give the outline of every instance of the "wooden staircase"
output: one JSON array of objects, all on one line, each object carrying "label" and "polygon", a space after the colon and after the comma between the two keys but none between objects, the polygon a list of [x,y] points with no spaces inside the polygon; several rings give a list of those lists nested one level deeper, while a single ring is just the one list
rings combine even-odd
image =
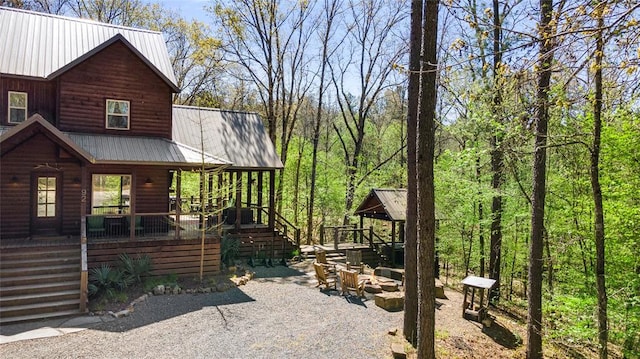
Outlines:
[{"label": "wooden staircase", "polygon": [[[257,255],[258,252],[263,253],[268,258],[273,258],[280,259],[284,257],[289,258],[295,247],[283,234],[276,230],[270,230],[267,228],[257,228],[253,229],[244,229],[239,232],[232,234],[241,241],[238,257],[243,258],[250,258]],[[284,251],[283,249],[284,242]]]},{"label": "wooden staircase", "polygon": [[[373,249],[367,246],[360,246],[362,247],[353,248],[353,250],[360,250],[362,253],[362,261],[370,267],[375,268],[381,265],[386,265],[385,258],[379,254]],[[332,249],[328,249],[323,247],[322,250],[326,251],[326,257],[329,262],[340,263],[346,263],[346,249],[339,248],[338,250]],[[313,249],[306,248],[308,249],[304,251],[303,256],[308,259],[315,259],[315,253]]]},{"label": "wooden staircase", "polygon": [[80,286],[81,258],[80,247],[77,243],[76,244],[52,245],[3,248],[0,252],[0,324],[76,314],[80,313]]}]

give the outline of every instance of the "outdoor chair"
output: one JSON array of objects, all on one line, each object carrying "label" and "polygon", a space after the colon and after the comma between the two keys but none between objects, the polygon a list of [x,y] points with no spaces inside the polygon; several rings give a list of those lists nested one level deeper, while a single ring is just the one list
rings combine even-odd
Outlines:
[{"label": "outdoor chair", "polygon": [[342,269],[344,270],[340,270],[340,275],[341,289],[342,295],[349,294],[350,290],[354,290],[358,297],[364,297],[364,291],[366,280],[358,278],[358,272],[351,270],[346,270]]},{"label": "outdoor chair", "polygon": [[[142,226],[142,217],[137,215],[136,214],[134,223],[135,227],[135,233],[136,235],[140,234],[144,234],[144,226]],[[131,229],[130,217],[131,216],[126,216],[127,228]]]},{"label": "outdoor chair", "polygon": [[328,263],[326,256],[326,252],[322,250],[316,250],[315,253],[316,259],[316,263],[317,263],[324,267],[326,271],[336,274],[337,274],[336,264],[334,263]]},{"label": "outdoor chair", "polygon": [[358,250],[346,250],[346,262],[347,270],[357,270],[359,274],[364,273],[364,265],[362,262],[362,251]]},{"label": "outdoor chair", "polygon": [[87,236],[90,238],[95,238],[104,236],[106,234],[106,230],[104,222],[104,216],[88,216],[86,220],[87,220]]},{"label": "outdoor chair", "polygon": [[313,263],[318,284],[317,283],[316,287],[323,285],[325,286],[325,289],[330,289],[330,286],[337,290],[337,279],[336,275],[327,271],[324,266],[318,263]]}]

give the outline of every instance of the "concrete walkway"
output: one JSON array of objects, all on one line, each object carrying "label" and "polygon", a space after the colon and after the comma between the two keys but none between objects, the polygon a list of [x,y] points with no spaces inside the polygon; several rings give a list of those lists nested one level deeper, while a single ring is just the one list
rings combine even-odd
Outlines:
[{"label": "concrete walkway", "polygon": [[46,338],[59,336],[88,329],[98,324],[115,320],[115,318],[108,316],[94,316],[84,315],[82,316],[50,319],[41,321],[26,322],[11,324],[7,324],[0,326],[0,344],[32,339]]}]

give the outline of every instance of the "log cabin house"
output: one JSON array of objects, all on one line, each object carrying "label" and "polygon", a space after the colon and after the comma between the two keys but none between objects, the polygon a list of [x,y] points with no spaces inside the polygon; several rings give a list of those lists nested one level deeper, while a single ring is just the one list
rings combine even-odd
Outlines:
[{"label": "log cabin house", "polygon": [[[217,273],[220,267],[220,237],[228,232],[241,240],[241,255],[250,256],[261,250],[272,256],[283,256],[291,249],[298,231],[274,211],[275,171],[283,167],[258,114],[173,105],[172,98],[179,91],[162,33],[70,18],[0,7],[0,323],[71,314],[86,311],[88,274],[90,268],[115,261],[119,254],[149,254],[153,261],[155,274],[198,275],[200,268],[201,233],[205,233],[204,271],[208,274]],[[185,195],[185,177],[197,179],[196,194]]]}]

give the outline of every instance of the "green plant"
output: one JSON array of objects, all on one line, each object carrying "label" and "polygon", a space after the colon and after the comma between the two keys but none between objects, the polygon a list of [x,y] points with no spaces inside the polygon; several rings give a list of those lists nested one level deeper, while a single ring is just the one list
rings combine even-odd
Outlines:
[{"label": "green plant", "polygon": [[240,243],[238,239],[226,233],[222,238],[221,243],[221,263],[228,266],[232,266],[239,252],[240,247]]},{"label": "green plant", "polygon": [[150,277],[145,279],[143,286],[144,292],[148,292],[152,290],[158,285],[173,286],[177,285],[178,276],[174,273],[173,273],[162,277]]},{"label": "green plant", "polygon": [[126,288],[132,283],[132,279],[129,277],[124,275],[120,269],[115,269],[107,264],[103,264],[99,267],[91,268],[89,275],[88,291],[90,296],[104,296],[108,298],[114,298],[118,292]]},{"label": "green plant", "polygon": [[130,257],[128,254],[124,253],[119,255],[118,260],[118,266],[125,276],[130,277],[132,281],[139,284],[142,283],[142,279],[149,276],[152,269],[152,261],[149,255],[145,255],[141,256],[139,255],[135,258]]}]

